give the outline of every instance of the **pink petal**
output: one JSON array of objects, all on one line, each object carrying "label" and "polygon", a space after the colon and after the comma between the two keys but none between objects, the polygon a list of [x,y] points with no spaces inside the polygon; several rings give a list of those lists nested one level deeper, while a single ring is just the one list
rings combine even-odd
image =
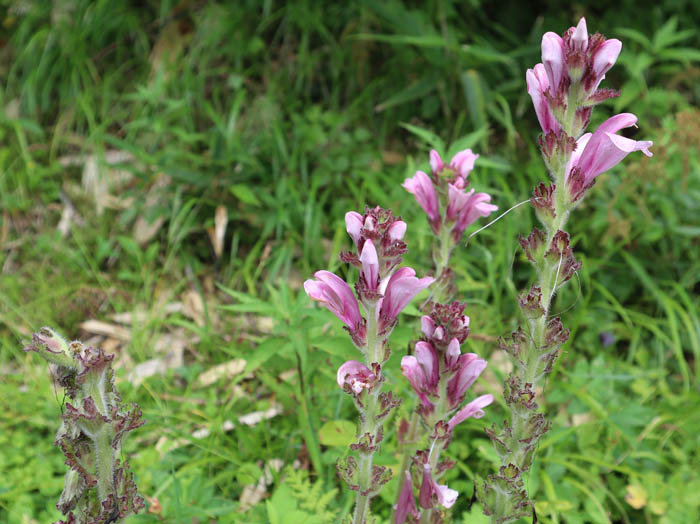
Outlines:
[{"label": "pink petal", "polygon": [[541,46],[542,54],[542,61],[549,81],[549,85],[553,92],[557,91],[563,76],[565,68],[565,54],[564,43],[561,37],[555,33],[548,32],[543,35]]},{"label": "pink petal", "polygon": [[578,165],[580,158],[584,150],[592,135],[592,133],[586,133],[580,137],[577,141],[575,149],[571,155],[566,169],[566,173],[567,179],[570,172],[573,167]]},{"label": "pink petal", "polygon": [[443,168],[443,164],[440,155],[434,150],[430,150],[430,163],[433,173],[437,173]]},{"label": "pink petal", "polygon": [[484,359],[480,359],[475,353],[467,353],[461,355],[457,364],[458,370],[456,374],[448,384],[448,395],[451,406],[454,406],[460,400],[467,390],[476,380],[488,364]]},{"label": "pink petal", "polygon": [[439,378],[439,364],[438,355],[436,351],[430,343],[423,341],[419,341],[415,347],[415,356],[418,362],[421,366],[427,379],[425,385],[427,389],[432,389],[437,386]]},{"label": "pink petal", "polygon": [[622,43],[616,39],[611,39],[604,42],[594,51],[592,68],[596,76],[602,78],[607,71],[614,65],[621,51]]},{"label": "pink petal", "polygon": [[451,489],[446,485],[440,485],[436,483],[435,486],[437,494],[438,502],[441,505],[446,508],[451,508],[454,504],[458,496],[458,491]]},{"label": "pink petal", "polygon": [[406,190],[414,195],[417,201],[432,221],[437,222],[440,218],[438,197],[432,182],[426,173],[421,171],[417,171],[413,178],[406,179],[402,185]]},{"label": "pink petal", "polygon": [[450,163],[451,167],[457,171],[461,177],[466,178],[473,169],[476,160],[479,156],[478,154],[474,154],[471,149],[466,149],[455,154]]},{"label": "pink petal", "polygon": [[407,470],[405,473],[405,478],[395,509],[395,515],[394,524],[404,524],[409,513],[415,518],[419,516],[412,490],[412,483],[410,474]]},{"label": "pink petal", "polygon": [[449,201],[446,214],[448,220],[455,222],[468,202],[470,197],[474,193],[474,189],[467,193],[459,189],[452,184],[448,184],[448,197]]},{"label": "pink petal", "polygon": [[421,291],[433,283],[434,278],[430,277],[416,278],[414,269],[404,267],[396,271],[389,280],[384,296],[381,307],[381,314],[389,320],[395,319],[398,315],[415,296]]},{"label": "pink petal", "polygon": [[422,333],[427,337],[425,338],[430,338],[435,330],[435,324],[430,316],[421,316],[421,329]]},{"label": "pink petal", "polygon": [[491,196],[485,193],[477,193],[470,196],[469,200],[462,210],[462,212],[455,226],[456,231],[459,235],[468,227],[481,217],[486,217],[499,208],[497,206],[489,204],[491,200]]},{"label": "pink petal", "polygon": [[439,504],[446,508],[452,507],[457,499],[458,492],[449,488],[447,485],[438,485],[433,478],[430,465],[426,463],[423,467],[423,477],[419,494],[419,503],[422,508],[429,509],[433,507],[433,502],[432,497],[436,494]]},{"label": "pink petal", "polygon": [[542,64],[538,64],[532,69],[528,69],[526,73],[526,80],[528,91],[531,97],[541,128],[545,134],[554,131],[558,131],[560,127],[558,123],[552,114],[548,103],[544,94],[550,86],[548,77],[545,68]]},{"label": "pink petal", "polygon": [[431,467],[428,463],[423,466],[423,473],[421,485],[419,493],[419,503],[422,508],[427,509],[434,507],[432,497],[435,492],[435,483],[432,477]]},{"label": "pink petal", "polygon": [[362,264],[362,273],[369,289],[373,291],[377,290],[379,283],[379,263],[376,249],[372,240],[371,239],[367,239],[364,244],[360,257],[360,261]]},{"label": "pink petal", "polygon": [[345,218],[346,226],[346,230],[353,240],[356,246],[357,246],[361,236],[361,230],[363,226],[363,220],[361,215],[356,212],[353,211],[346,213]]},{"label": "pink petal", "polygon": [[343,322],[352,329],[356,327],[362,320],[357,301],[351,289],[344,280],[334,274],[327,271],[317,271],[314,276],[317,280],[310,279],[304,282],[304,287],[306,292],[312,299],[322,303]]},{"label": "pink petal", "polygon": [[451,369],[458,364],[459,359],[461,352],[460,344],[457,338],[452,338],[449,344],[445,355],[445,359],[447,367]]},{"label": "pink petal", "polygon": [[341,365],[337,373],[337,382],[339,387],[343,388],[345,383],[349,384],[354,392],[358,394],[364,389],[370,386],[369,382],[376,377],[365,364],[354,360],[350,360]]},{"label": "pink petal", "polygon": [[623,113],[610,118],[598,127],[586,144],[576,164],[584,175],[587,184],[597,176],[616,165],[631,152],[642,150],[646,156],[651,156],[651,152],[647,149],[654,144],[649,141],[636,141],[613,134],[622,129],[635,125],[637,120],[635,114]]},{"label": "pink petal", "polygon": [[484,416],[483,408],[489,405],[493,402],[493,395],[488,394],[479,397],[466,405],[448,421],[448,426],[450,429],[454,429],[454,427],[470,417],[476,418],[480,418]]},{"label": "pink petal", "polygon": [[407,228],[407,224],[401,220],[397,220],[388,228],[387,233],[389,237],[392,241],[399,241],[403,239]]},{"label": "pink petal", "polygon": [[586,18],[582,17],[579,22],[576,28],[571,36],[571,42],[573,49],[577,52],[582,53],[587,50],[588,44],[588,32],[585,19]]}]

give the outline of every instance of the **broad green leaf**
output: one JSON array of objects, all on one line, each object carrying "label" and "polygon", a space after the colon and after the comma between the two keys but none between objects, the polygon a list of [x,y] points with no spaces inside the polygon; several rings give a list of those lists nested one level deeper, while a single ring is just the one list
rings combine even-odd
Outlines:
[{"label": "broad green leaf", "polygon": [[347,447],[356,440],[356,424],[346,420],[337,420],[327,422],[319,429],[319,438],[322,445],[334,447]]}]

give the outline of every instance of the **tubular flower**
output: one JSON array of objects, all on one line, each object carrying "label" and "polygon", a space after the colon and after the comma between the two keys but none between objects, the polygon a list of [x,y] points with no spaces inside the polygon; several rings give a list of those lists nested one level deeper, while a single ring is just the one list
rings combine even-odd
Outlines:
[{"label": "tubular flower", "polygon": [[552,114],[546,95],[550,85],[548,76],[543,64],[538,64],[532,69],[528,69],[526,73],[526,80],[528,92],[532,100],[540,126],[545,134],[552,132],[559,132],[560,128],[559,124]]},{"label": "tubular flower", "polygon": [[362,278],[363,278],[368,291],[377,291],[379,286],[379,263],[376,249],[372,240],[368,239],[364,244],[360,257],[360,261],[362,265]]},{"label": "tubular flower", "polygon": [[472,385],[487,366],[487,362],[473,353],[467,353],[459,355],[459,346],[454,344],[456,339],[453,340],[448,348],[450,352],[448,359],[453,364],[452,369],[457,371],[448,384],[447,391],[450,408],[454,409],[461,403],[468,388]]},{"label": "tubular flower", "polygon": [[405,356],[402,358],[401,365],[402,374],[408,379],[413,389],[420,399],[425,409],[431,410],[433,405],[429,400],[427,394],[436,394],[436,389],[439,377],[439,361],[437,353],[431,344],[421,341],[416,344],[415,351],[415,356]]},{"label": "tubular flower", "polygon": [[413,177],[405,180],[403,186],[408,192],[414,195],[418,203],[427,214],[432,224],[439,224],[440,217],[438,197],[434,186],[427,174],[421,171],[417,171]]},{"label": "tubular flower", "polygon": [[339,387],[344,390],[347,386],[355,395],[359,395],[364,389],[370,389],[374,384],[377,379],[376,375],[363,363],[353,360],[349,360],[339,367],[337,374],[337,382]]},{"label": "tubular flower", "polygon": [[404,267],[397,270],[389,279],[385,293],[381,303],[380,316],[385,326],[392,324],[399,314],[418,293],[429,286],[435,279],[431,277],[416,278],[416,273],[412,268]]},{"label": "tubular flower", "polygon": [[458,494],[456,490],[451,489],[446,485],[439,485],[434,479],[432,475],[432,467],[428,464],[424,464],[423,469],[423,477],[419,495],[419,503],[422,508],[429,509],[435,506],[434,497],[437,498],[437,502],[442,506],[446,508],[451,508],[456,501]]},{"label": "tubular flower", "polygon": [[567,166],[566,177],[572,200],[578,200],[588,188],[592,186],[597,176],[617,165],[622,160],[630,153],[636,151],[641,151],[647,156],[653,156],[649,149],[653,145],[653,141],[637,141],[615,134],[622,129],[633,126],[637,123],[637,117],[629,113],[623,113],[614,116],[605,121],[593,134],[589,133],[582,136],[577,142],[577,146],[571,156]]},{"label": "tubular flower", "polygon": [[468,195],[468,199],[463,207],[455,225],[452,231],[452,236],[455,241],[459,240],[467,227],[474,223],[479,217],[486,217],[499,208],[489,203],[491,200],[491,196],[485,193],[474,193],[473,189]]},{"label": "tubular flower", "polygon": [[405,477],[399,497],[399,498],[395,507],[395,513],[394,524],[404,524],[409,513],[414,518],[418,518],[419,516],[412,490],[412,483],[409,471],[405,471]]},{"label": "tubular flower", "polygon": [[478,397],[466,405],[448,421],[448,427],[452,430],[459,424],[468,418],[472,417],[475,418],[480,418],[484,416],[483,408],[491,404],[494,400],[492,394],[488,394]]},{"label": "tubular flower", "polygon": [[328,309],[350,329],[356,329],[363,321],[356,298],[351,289],[346,282],[336,275],[330,272],[321,269],[314,274],[317,280],[309,279],[304,282],[304,289],[310,298],[321,303]]}]

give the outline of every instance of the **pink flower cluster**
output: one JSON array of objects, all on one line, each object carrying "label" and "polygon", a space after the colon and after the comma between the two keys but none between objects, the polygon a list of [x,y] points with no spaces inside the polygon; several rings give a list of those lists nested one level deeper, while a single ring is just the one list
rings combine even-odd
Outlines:
[{"label": "pink flower cluster", "polygon": [[[467,390],[476,380],[488,364],[474,353],[461,353],[461,345],[468,335],[469,317],[462,314],[464,306],[456,302],[446,306],[438,304],[432,316],[422,316],[421,327],[425,339],[416,343],[414,355],[403,356],[401,364],[402,374],[408,379],[414,391],[421,401],[418,411],[424,419],[429,420],[431,415],[435,410],[436,403],[443,401],[443,409],[447,412],[452,412],[460,406],[464,399]],[[466,405],[446,422],[450,430],[468,417],[480,418],[483,414],[482,408],[494,401],[492,395],[484,395]],[[441,389],[446,391],[447,399],[441,399],[439,393]],[[439,388],[442,382],[446,383],[446,388]],[[450,319],[445,323],[445,317]]]},{"label": "pink flower cluster", "polygon": [[[480,396],[460,408],[468,389],[486,367],[487,362],[473,353],[461,353],[461,345],[469,334],[469,318],[464,314],[464,305],[457,302],[449,304],[436,304],[430,316],[423,316],[421,320],[423,339],[415,344],[415,354],[403,357],[401,364],[402,373],[409,381],[420,402],[417,411],[426,426],[433,429],[431,438],[442,441],[441,447],[447,447],[455,427],[468,418],[481,418],[484,414],[483,409],[494,401],[493,396],[489,394]],[[427,511],[437,504],[449,509],[456,500],[458,492],[443,484],[439,484],[437,480],[449,466],[444,463],[435,464],[437,460],[432,458],[433,447],[417,452],[414,462],[421,470],[422,478],[419,494],[419,506]],[[411,476],[407,473],[396,507],[395,524],[403,524],[410,515],[417,519],[419,512],[413,497]]]},{"label": "pink flower cluster", "polygon": [[[343,253],[342,259],[360,268],[360,277],[355,286],[358,297],[343,279],[328,271],[319,271],[314,274],[315,278],[306,281],[303,286],[310,298],[321,303],[341,320],[358,348],[365,351],[367,342],[367,315],[373,315],[378,337],[385,340],[395,325],[399,314],[418,293],[429,286],[435,280],[431,277],[417,278],[414,270],[407,267],[396,269],[406,250],[403,240],[407,225],[389,212],[378,207],[374,209],[366,209],[364,215],[354,212],[346,213],[346,228],[356,247],[356,252]],[[348,384],[350,392],[357,395],[374,384],[380,373],[357,361],[352,360],[345,363],[338,371],[338,384],[342,389]],[[360,310],[360,303],[365,311],[365,317]]]},{"label": "pink flower cluster", "polygon": [[[558,151],[569,158],[566,170],[566,179],[570,203],[579,200],[588,188],[592,186],[597,176],[616,165],[631,152],[641,151],[649,157],[652,141],[636,141],[616,134],[622,129],[634,126],[637,120],[636,116],[626,113],[614,116],[605,122],[593,133],[582,134],[589,123],[593,107],[603,101],[619,94],[611,89],[600,89],[599,85],[605,77],[605,73],[615,64],[623,45],[616,39],[607,40],[601,34],[588,35],[585,18],[581,18],[577,26],[569,29],[561,36],[549,31],[542,38],[542,62],[527,71],[526,76],[528,90],[544,135],[542,142],[545,158],[549,161]],[[563,144],[558,149],[550,144]]]},{"label": "pink flower cluster", "polygon": [[477,193],[473,190],[467,192],[465,189],[469,182],[467,177],[474,168],[474,164],[479,155],[473,153],[470,148],[456,154],[448,165],[444,164],[439,154],[433,149],[430,153],[431,176],[422,171],[417,171],[413,177],[405,180],[403,187],[412,194],[428,216],[431,227],[437,235],[443,227],[450,227],[454,241],[458,242],[466,228],[475,222],[478,218],[487,216],[499,208],[489,203],[492,197],[485,193]]}]

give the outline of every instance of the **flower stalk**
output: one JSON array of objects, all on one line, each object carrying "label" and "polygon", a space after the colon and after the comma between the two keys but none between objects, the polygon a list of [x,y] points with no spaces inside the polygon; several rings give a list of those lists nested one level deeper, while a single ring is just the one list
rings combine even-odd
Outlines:
[{"label": "flower stalk", "polygon": [[50,328],[42,328],[25,347],[24,351],[36,352],[55,367],[55,376],[70,400],[66,405],[54,445],[61,448],[66,457],[66,463],[70,468],[66,474],[65,485],[57,506],[66,518],[56,524],[122,523],[128,515],[136,513],[146,505],[139,495],[127,462],[121,463],[120,457],[123,440],[127,433],[143,425],[140,408],[136,404],[126,409],[113,383],[112,356],[76,341],[69,343]]},{"label": "flower stalk", "polygon": [[[440,461],[441,453],[449,446],[455,427],[469,417],[478,418],[484,415],[483,408],[492,403],[493,395],[482,395],[462,407],[468,389],[486,367],[486,361],[471,353],[461,353],[460,347],[468,335],[469,318],[463,314],[465,305],[454,302],[446,305],[436,304],[430,316],[424,316],[421,321],[423,338],[415,344],[415,354],[403,357],[401,366],[403,375],[408,379],[419,401],[416,413],[423,428],[429,435],[429,446],[415,452],[410,461],[414,467],[416,481],[421,478],[419,497],[420,510],[412,504],[410,486],[404,483],[396,503],[394,524],[402,524],[411,517],[411,522],[429,523],[442,522],[445,510],[451,508],[459,494],[444,484],[438,483],[455,463],[451,461]],[[412,478],[408,468],[403,474],[407,478]]]},{"label": "flower stalk", "polygon": [[514,363],[514,370],[506,380],[504,394],[509,416],[500,429],[495,425],[486,430],[501,459],[500,471],[477,483],[477,494],[492,522],[502,524],[530,514],[533,504],[524,488],[523,476],[531,467],[539,441],[552,425],[538,409],[538,389],[542,387],[546,374],[550,372],[562,346],[569,338],[569,330],[562,325],[560,318],[550,315],[553,296],[582,266],[574,257],[569,235],[564,230],[570,214],[595,182],[597,176],[620,162],[628,153],[640,150],[649,156],[650,141],[635,141],[615,134],[620,130],[636,124],[636,116],[629,114],[616,115],[606,121],[593,133],[583,134],[589,122],[593,106],[618,94],[611,89],[599,89],[600,83],[619,55],[621,44],[618,40],[606,40],[601,34],[589,35],[583,17],[576,28],[571,28],[561,36],[548,32],[542,38],[542,62],[527,72],[528,90],[543,132],[538,141],[544,159],[553,181],[548,186],[541,182],[535,189],[530,202],[544,229],[535,228],[527,237],[519,236],[519,242],[537,274],[536,282],[519,297],[519,305],[526,322],[507,339],[501,338],[500,347],[510,355]]},{"label": "flower stalk", "polygon": [[[371,500],[391,478],[391,472],[387,467],[374,465],[374,457],[383,439],[383,422],[400,403],[391,392],[381,391],[384,382],[383,367],[389,357],[389,337],[398,321],[398,315],[418,293],[433,283],[433,277],[416,278],[414,269],[404,267],[396,269],[407,249],[403,239],[407,224],[393,216],[391,212],[378,207],[373,209],[366,208],[364,215],[354,212],[346,213],[346,228],[354,243],[356,250],[341,254],[341,259],[359,269],[360,275],[355,287],[357,298],[348,284],[339,277],[326,271],[315,272],[316,279],[307,280],[304,285],[306,292],[312,299],[322,303],[343,322],[354,344],[364,356],[364,362],[349,360],[338,368],[337,381],[340,388],[351,396],[359,413],[358,440],[349,447],[356,454],[340,459],[337,464],[338,473],[353,491],[357,492],[352,524],[364,524],[368,521]],[[360,311],[361,304],[364,316]]]}]

